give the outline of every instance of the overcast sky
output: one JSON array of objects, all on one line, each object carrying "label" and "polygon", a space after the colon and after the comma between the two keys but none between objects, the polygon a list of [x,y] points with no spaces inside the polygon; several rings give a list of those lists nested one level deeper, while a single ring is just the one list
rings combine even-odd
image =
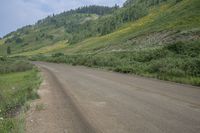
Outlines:
[{"label": "overcast sky", "polygon": [[121,5],[123,4],[125,0],[0,0],[0,37],[1,37],[12,31],[16,30],[16,29],[26,25],[33,24],[38,20],[43,18],[54,13],[56,14],[65,11],[86,5],[101,5],[112,6],[116,4]]}]

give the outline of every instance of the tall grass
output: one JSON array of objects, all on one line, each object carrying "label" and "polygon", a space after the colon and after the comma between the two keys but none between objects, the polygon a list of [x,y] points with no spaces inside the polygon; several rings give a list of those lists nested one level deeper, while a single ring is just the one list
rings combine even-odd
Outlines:
[{"label": "tall grass", "polygon": [[4,73],[17,72],[22,72],[27,70],[31,70],[33,67],[33,65],[24,60],[14,58],[12,59],[5,57],[0,57],[0,74]]},{"label": "tall grass", "polygon": [[0,72],[0,133],[15,133],[22,132],[24,129],[24,122],[23,113],[22,113],[26,108],[26,104],[28,100],[37,98],[36,88],[37,89],[38,88],[40,81],[39,74],[38,76],[38,71],[30,64],[24,61],[15,61],[12,59],[7,59],[2,61],[1,62],[0,70],[4,70]]}]

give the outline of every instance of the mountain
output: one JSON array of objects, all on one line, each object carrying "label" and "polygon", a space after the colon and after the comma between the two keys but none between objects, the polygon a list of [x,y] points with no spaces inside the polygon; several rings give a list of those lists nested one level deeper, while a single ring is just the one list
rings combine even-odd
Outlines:
[{"label": "mountain", "polygon": [[7,35],[0,41],[4,44],[0,45],[1,50],[1,54],[5,54],[7,46],[11,46],[12,56],[27,56],[32,59],[56,62],[63,62],[75,65],[82,65],[105,68],[120,72],[128,73],[132,73],[145,76],[154,77],[161,79],[197,85],[200,85],[200,27],[200,0],[127,0],[122,7],[115,6],[113,7],[108,7],[94,6],[84,7],[48,17],[39,21],[34,25],[24,27]]}]

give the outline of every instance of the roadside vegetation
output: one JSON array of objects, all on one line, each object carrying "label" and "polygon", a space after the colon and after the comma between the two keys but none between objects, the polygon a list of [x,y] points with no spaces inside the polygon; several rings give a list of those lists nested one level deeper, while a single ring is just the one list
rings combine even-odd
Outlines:
[{"label": "roadside vegetation", "polygon": [[21,59],[12,59],[4,57],[0,57],[0,132],[3,133],[22,133],[24,130],[24,113],[28,108],[28,101],[34,99],[38,97],[37,94],[36,90],[38,87],[40,83],[40,78],[38,74],[38,70],[35,68],[29,63]]},{"label": "roadside vegetation", "polygon": [[162,47],[146,48],[142,50],[122,51],[103,52],[99,53],[91,54],[83,54],[65,55],[62,53],[56,53],[51,56],[41,56],[43,55],[32,57],[32,60],[40,60],[59,63],[65,63],[73,65],[82,65],[90,67],[97,67],[104,68],[118,72],[126,73],[130,73],[145,76],[152,77],[160,79],[195,85],[200,85],[200,41],[194,42],[186,42],[188,43],[179,42],[172,44],[167,45]]}]

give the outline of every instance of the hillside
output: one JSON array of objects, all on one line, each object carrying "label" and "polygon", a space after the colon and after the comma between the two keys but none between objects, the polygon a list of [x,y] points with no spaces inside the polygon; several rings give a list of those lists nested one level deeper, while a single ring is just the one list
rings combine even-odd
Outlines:
[{"label": "hillside", "polygon": [[130,73],[151,77],[196,85],[200,85],[200,15],[200,4],[199,0],[128,0],[121,9],[117,6],[111,8],[95,6],[81,8],[57,15],[50,16],[34,25],[25,27],[4,37],[5,43],[0,46],[5,51],[7,45],[11,46],[13,56],[28,56],[35,60],[42,60],[56,62],[62,62],[77,65],[84,65],[92,67],[98,67],[105,68],[119,72]]},{"label": "hillside", "polygon": [[[35,50],[46,46],[53,45],[58,42],[61,41],[66,41],[66,42],[76,35],[79,34],[80,26],[84,27],[82,29],[86,26],[91,22],[95,20],[100,16],[111,14],[111,13],[119,7],[114,7],[94,6],[90,6],[88,7],[84,7],[73,10],[56,15],[49,16],[43,20],[39,20],[35,25],[29,25],[19,29],[16,31],[9,34],[4,37],[5,43],[5,45],[8,45],[12,47],[12,53],[18,53]],[[90,36],[91,32],[87,34],[83,34],[86,36]],[[79,35],[79,38],[83,38],[83,37]],[[86,31],[82,31],[87,33],[87,28]]]}]

